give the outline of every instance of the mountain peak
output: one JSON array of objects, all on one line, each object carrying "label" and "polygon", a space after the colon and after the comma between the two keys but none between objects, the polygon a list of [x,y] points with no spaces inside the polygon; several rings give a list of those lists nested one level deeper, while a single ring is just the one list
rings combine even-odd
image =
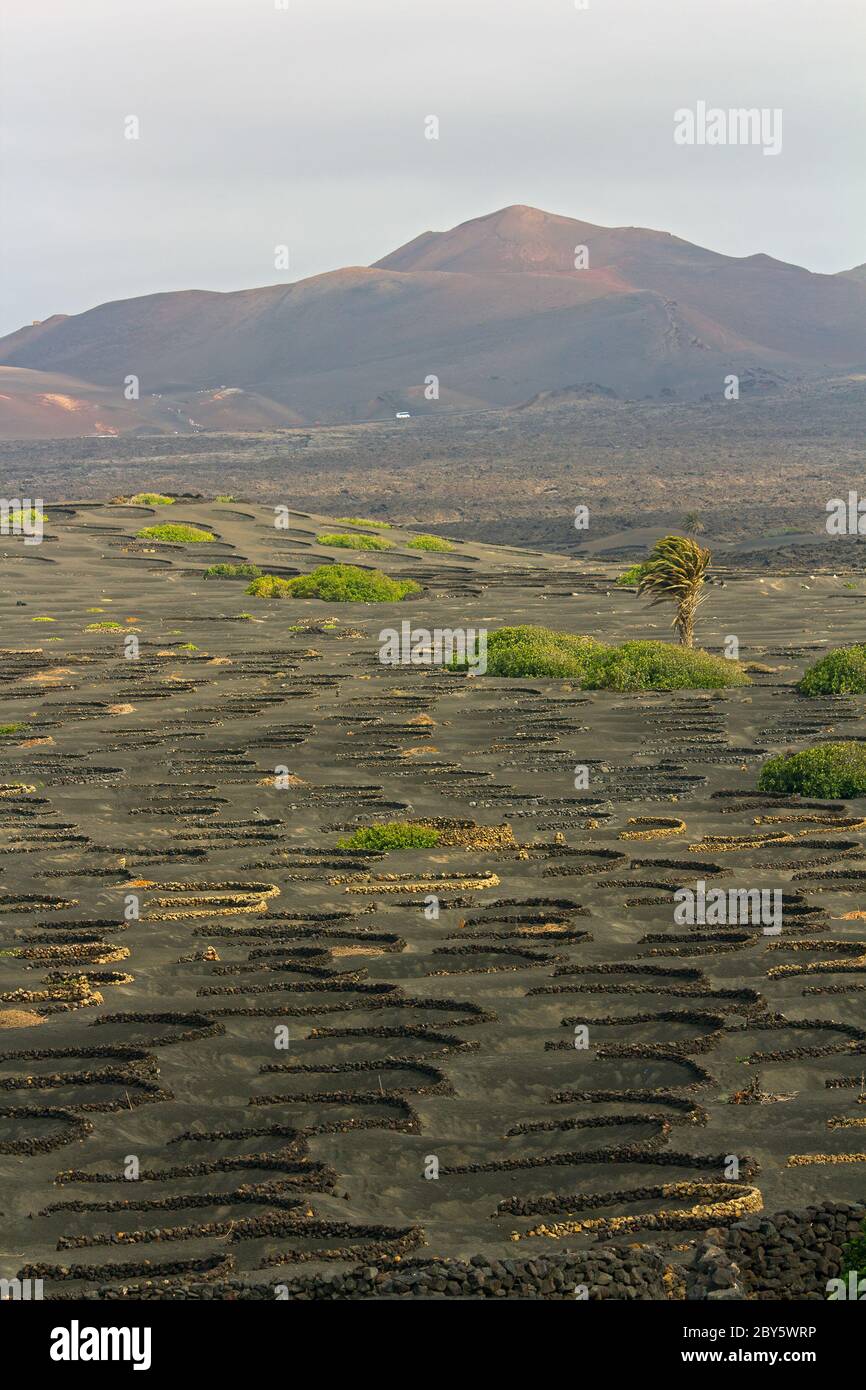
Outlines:
[{"label": "mountain peak", "polygon": [[513,204],[464,222],[445,232],[427,232],[375,263],[375,268],[403,271],[455,271],[479,274],[501,272],[574,273],[575,249],[591,234],[605,230],[584,222],[550,213],[528,205]]}]

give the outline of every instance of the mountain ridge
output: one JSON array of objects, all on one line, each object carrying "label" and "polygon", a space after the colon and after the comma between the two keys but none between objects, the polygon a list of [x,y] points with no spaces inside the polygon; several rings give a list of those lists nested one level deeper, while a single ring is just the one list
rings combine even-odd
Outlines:
[{"label": "mountain ridge", "polygon": [[[187,427],[206,427],[196,414],[218,416],[231,429],[232,407],[223,394],[218,412],[210,407],[227,388],[245,395],[242,429],[283,418],[300,423],[349,423],[368,418],[371,409],[424,411],[513,406],[587,380],[627,397],[663,395],[691,399],[723,389],[725,375],[752,370],[812,380],[866,365],[866,280],[862,269],[824,276],[760,253],[737,259],[693,244],[668,232],[636,227],[605,227],[514,203],[440,232],[426,231],[369,266],[347,266],[301,280],[230,291],[187,289],[110,301],[76,315],[58,315],[0,338],[0,365],[76,378],[96,388],[119,390],[128,375],[138,376],[142,399],[193,393]],[[0,436],[9,434],[0,392]],[[438,399],[424,389],[431,377],[438,381]]]}]

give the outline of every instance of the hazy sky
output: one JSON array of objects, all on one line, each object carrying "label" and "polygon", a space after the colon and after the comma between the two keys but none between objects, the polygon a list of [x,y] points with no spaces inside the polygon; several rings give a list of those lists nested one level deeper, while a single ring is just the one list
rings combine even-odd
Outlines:
[{"label": "hazy sky", "polygon": [[[736,256],[762,251],[828,273],[866,261],[864,142],[866,47],[866,0],[589,0],[585,11],[572,0],[286,0],[177,0],[0,0],[0,245],[2,278],[1,333],[56,312],[73,313],[107,300],[177,288],[233,289],[296,279],[348,264],[366,264],[427,229],[442,229],[510,203],[526,203],[603,224],[653,226]],[[711,106],[782,108],[784,145],[778,158],[753,147],[678,146],[673,141],[674,111],[704,101]],[[274,246],[290,247],[290,270],[274,270]],[[124,120],[132,114],[141,121],[138,141],[124,138]],[[424,138],[428,115],[440,118],[439,141]]]}]

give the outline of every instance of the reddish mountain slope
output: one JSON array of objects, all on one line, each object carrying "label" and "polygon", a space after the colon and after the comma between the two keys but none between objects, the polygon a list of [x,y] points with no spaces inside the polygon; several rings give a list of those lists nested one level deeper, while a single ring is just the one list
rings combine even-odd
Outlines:
[{"label": "reddish mountain slope", "polygon": [[[255,428],[266,424],[358,420],[404,406],[418,412],[518,404],[538,394],[592,382],[625,395],[721,393],[724,375],[753,369],[814,378],[866,365],[866,285],[853,276],[820,276],[762,255],[739,259],[717,254],[664,233],[637,228],[607,228],[518,206],[475,219],[444,233],[427,232],[369,268],[352,267],[298,282],[229,293],[184,291],[109,303],[68,318],[58,317],[0,340],[0,362],[43,372],[68,374],[116,390],[130,372],[140,377],[142,400],[154,393],[177,401],[204,428]],[[439,377],[439,401],[427,401],[422,387],[430,374]],[[575,248],[587,247],[589,268],[575,269]],[[0,434],[11,437],[11,425],[0,403]],[[209,407],[191,393],[208,393]]]}]

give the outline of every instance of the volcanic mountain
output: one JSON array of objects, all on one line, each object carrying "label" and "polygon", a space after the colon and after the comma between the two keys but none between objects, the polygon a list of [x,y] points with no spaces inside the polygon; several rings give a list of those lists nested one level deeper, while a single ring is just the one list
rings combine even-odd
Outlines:
[{"label": "volcanic mountain", "polygon": [[[253,429],[314,422],[338,423],[438,411],[513,406],[540,395],[593,384],[626,397],[721,395],[726,374],[769,373],[788,379],[830,377],[866,367],[866,284],[858,274],[819,275],[761,254],[738,259],[701,248],[667,233],[632,227],[610,228],[513,205],[441,233],[428,231],[371,266],[346,268],[297,282],[227,293],[192,290],[111,302],[77,315],[55,317],[0,339],[0,364],[28,370],[28,391],[34,392],[34,373],[60,374],[116,392],[122,404],[125,377],[138,377],[142,402],[156,398],[172,405],[166,428]],[[13,438],[15,426],[0,402],[0,434]],[[133,425],[141,430],[141,404]]]}]

